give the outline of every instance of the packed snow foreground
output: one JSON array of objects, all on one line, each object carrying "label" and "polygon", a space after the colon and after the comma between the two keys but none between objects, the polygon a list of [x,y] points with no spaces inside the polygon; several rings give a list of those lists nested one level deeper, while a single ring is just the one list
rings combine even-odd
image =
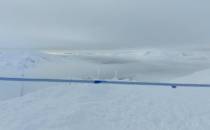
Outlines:
[{"label": "packed snow foreground", "polygon": [[[63,85],[61,84],[56,87],[50,88],[26,95],[22,97],[0,102],[0,129],[3,130],[209,130],[210,126],[210,88],[181,88],[173,89],[168,87],[138,86],[116,85],[85,85],[73,84]],[[209,83],[210,70],[199,72],[187,77],[178,79],[175,81],[182,82],[189,82],[193,81],[197,83]]]}]

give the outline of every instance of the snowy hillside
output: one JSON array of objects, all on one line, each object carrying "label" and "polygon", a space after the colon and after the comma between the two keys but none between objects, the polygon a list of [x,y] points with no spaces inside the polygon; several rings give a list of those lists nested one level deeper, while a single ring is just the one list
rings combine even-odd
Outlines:
[{"label": "snowy hillside", "polygon": [[24,72],[25,70],[26,72],[31,69],[32,69],[39,64],[45,62],[47,57],[42,53],[34,51],[1,51],[0,54],[0,74],[8,76],[8,75],[12,76],[16,75],[17,76],[21,76]]},{"label": "snowy hillside", "polygon": [[[175,77],[166,75],[165,71],[170,71],[171,75],[176,74],[172,71],[175,70],[178,76],[182,76],[187,75],[193,72],[200,71],[201,69],[205,69],[209,67],[208,64],[210,61],[210,57],[208,52],[199,52],[177,51],[166,50],[150,49],[144,49],[140,50],[105,50],[83,51],[0,51],[0,75],[9,76],[34,76],[38,77],[41,75],[44,77],[65,77],[86,78],[90,77],[95,78],[110,79],[117,75],[119,79],[124,79],[128,78],[137,80],[141,79],[142,80],[159,80],[158,77],[159,71],[162,71],[162,77],[167,79],[169,76],[172,80]],[[149,74],[149,78],[145,75]],[[153,74],[150,74],[152,69]],[[78,72],[77,70],[83,70]]]},{"label": "snowy hillside", "polygon": [[[208,130],[210,126],[210,112],[209,114],[210,107],[209,103],[210,101],[208,88],[182,88],[174,89],[161,87],[159,88],[155,87],[133,86],[107,85],[80,85],[72,84],[62,86],[58,84],[57,88],[50,88],[18,98],[7,101],[2,101],[0,104],[0,129],[9,130],[71,130],[85,130],[83,129],[91,130],[95,129],[100,130],[140,130],[138,129],[151,130]],[[195,80],[193,76],[182,78],[182,81],[196,80],[199,81],[208,81],[210,74],[210,70],[206,70],[202,75],[197,75]],[[197,77],[201,77],[198,80]]]},{"label": "snowy hillside", "polygon": [[[48,51],[1,51],[0,56],[0,76],[19,77],[55,78],[76,79],[113,79],[113,78],[121,80],[127,79],[131,80],[146,81],[167,81],[172,80],[175,78],[184,76],[210,67],[208,66],[209,62],[210,62],[208,52],[199,52],[177,51],[166,50],[150,49],[144,49],[140,50],[107,50],[85,51]],[[20,96],[21,89],[24,87],[24,94],[31,92],[38,89],[43,88],[42,86],[56,86],[53,84],[47,85],[44,83],[35,84],[27,83],[1,82],[0,87],[0,100],[3,100],[15,97]],[[170,58],[175,57],[177,58]]]},{"label": "snowy hillside", "polygon": [[175,80],[173,80],[177,82],[181,82],[196,83],[202,83],[200,84],[205,83],[207,84],[210,83],[210,78],[209,80],[210,74],[210,69],[206,70],[205,70],[197,72],[194,73],[189,76],[185,77],[178,78]]}]

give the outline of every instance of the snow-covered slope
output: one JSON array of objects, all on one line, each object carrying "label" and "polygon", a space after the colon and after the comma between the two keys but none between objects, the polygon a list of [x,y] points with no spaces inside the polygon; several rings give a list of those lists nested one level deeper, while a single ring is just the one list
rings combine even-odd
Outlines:
[{"label": "snow-covered slope", "polygon": [[[0,76],[3,77],[22,77],[27,73],[35,68],[40,64],[47,62],[46,55],[43,54],[45,53],[41,53],[34,51],[28,51],[24,50],[20,51],[11,51],[5,50],[7,51],[1,51],[0,54]],[[20,94],[20,90],[23,85],[22,83],[6,82],[1,82],[0,85],[0,100],[2,100],[19,96]]]},{"label": "snow-covered slope", "polygon": [[28,71],[28,70],[32,69],[39,64],[45,62],[47,59],[46,55],[43,53],[42,53],[35,51],[1,51],[0,54],[0,74],[6,76],[19,76],[23,75],[23,73]]},{"label": "snow-covered slope", "polygon": [[[82,85],[70,84],[72,85],[58,86],[55,88],[49,88],[45,90],[7,101],[0,102],[0,129],[5,130],[85,130],[142,130],[201,130],[208,130],[210,127],[210,94],[207,88],[181,88],[175,89],[160,87],[128,86],[116,85]],[[196,80],[200,82],[209,80],[210,74],[210,70],[207,70],[201,73],[198,73],[193,76],[182,78],[182,81],[191,81]]]},{"label": "snow-covered slope", "polygon": [[200,71],[193,73],[190,75],[186,77],[177,78],[176,80],[173,80],[177,82],[181,82],[196,83],[203,83],[210,84],[210,69],[208,69],[206,70]]},{"label": "snow-covered slope", "polygon": [[[126,79],[142,81],[167,81],[181,76],[188,75],[197,71],[208,68],[209,61],[210,63],[208,52],[203,52],[175,51],[169,50],[147,49],[143,49],[139,50],[105,50],[83,51],[41,51],[23,50],[19,51],[9,50],[11,51],[5,50],[0,52],[0,76],[19,77],[55,78],[64,78],[68,79],[72,78],[77,79],[111,79],[113,78],[122,80]],[[19,96],[22,89],[24,85],[24,94],[31,92],[38,89],[43,88],[42,86],[52,86],[53,84],[48,85],[43,83],[28,83],[0,82],[0,100],[2,100]]]}]

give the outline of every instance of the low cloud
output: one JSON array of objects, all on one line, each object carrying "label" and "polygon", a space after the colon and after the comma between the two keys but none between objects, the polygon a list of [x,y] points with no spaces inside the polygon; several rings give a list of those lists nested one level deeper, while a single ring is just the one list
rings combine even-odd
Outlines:
[{"label": "low cloud", "polygon": [[62,49],[107,49],[130,48],[155,47],[164,47],[172,48],[176,47],[180,48],[185,47],[195,47],[199,46],[204,47],[208,47],[210,40],[209,33],[210,35],[210,8],[209,10],[210,1],[204,0],[197,1],[193,0],[173,0],[175,1],[161,0],[158,1],[154,0],[92,0],[87,1],[83,0],[62,0],[58,1],[52,0],[27,0],[13,1],[9,0],[0,2],[0,48],[36,48],[53,49],[57,48]]}]

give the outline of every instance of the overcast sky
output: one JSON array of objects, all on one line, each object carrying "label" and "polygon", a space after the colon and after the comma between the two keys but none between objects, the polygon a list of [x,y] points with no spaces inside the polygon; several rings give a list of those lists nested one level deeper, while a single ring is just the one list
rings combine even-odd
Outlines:
[{"label": "overcast sky", "polygon": [[92,49],[96,48],[105,49],[127,48],[158,47],[182,47],[201,46],[206,47],[210,46],[210,0],[0,0],[0,48],[23,48],[41,48],[54,49],[58,48],[63,49]]}]

